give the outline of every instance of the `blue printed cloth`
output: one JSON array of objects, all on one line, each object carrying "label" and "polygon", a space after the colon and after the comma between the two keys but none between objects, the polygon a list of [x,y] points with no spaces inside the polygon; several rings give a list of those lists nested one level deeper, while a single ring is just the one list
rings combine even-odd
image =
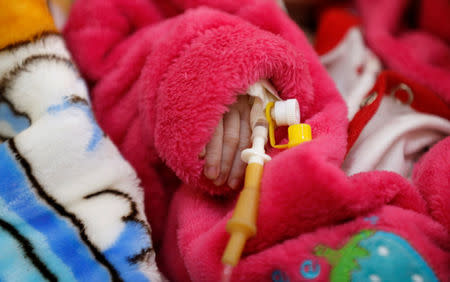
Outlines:
[{"label": "blue printed cloth", "polygon": [[0,153],[0,281],[150,281],[160,281],[161,277],[155,264],[151,238],[151,230],[143,213],[143,195],[134,171],[121,156],[113,144],[98,126],[92,113],[86,85],[79,75],[59,35],[47,34],[35,40],[0,50]]}]

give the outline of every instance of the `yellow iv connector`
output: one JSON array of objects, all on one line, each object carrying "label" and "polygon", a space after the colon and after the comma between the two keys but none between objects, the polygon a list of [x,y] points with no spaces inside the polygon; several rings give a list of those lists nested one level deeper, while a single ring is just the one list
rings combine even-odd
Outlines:
[{"label": "yellow iv connector", "polygon": [[[263,164],[257,163],[249,163],[246,169],[244,187],[240,194],[232,217],[228,222],[226,228],[227,232],[231,235],[222,258],[222,263],[232,266],[237,265],[241,256],[247,240],[256,234],[256,223],[258,211],[260,188],[263,171]],[[297,124],[289,125],[288,130],[288,144],[276,145],[274,134],[276,124],[272,117],[271,111],[275,103],[271,102],[266,105],[266,118],[269,124],[269,137],[271,146],[277,148],[291,148],[311,139],[311,127],[307,124]]]}]

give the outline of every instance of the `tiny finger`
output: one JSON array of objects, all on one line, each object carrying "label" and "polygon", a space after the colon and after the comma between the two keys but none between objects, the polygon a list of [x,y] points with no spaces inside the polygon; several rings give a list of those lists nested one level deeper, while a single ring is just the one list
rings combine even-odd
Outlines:
[{"label": "tiny finger", "polygon": [[214,184],[218,186],[222,185],[226,182],[232,166],[235,155],[239,142],[240,121],[240,117],[239,112],[236,107],[232,106],[229,112],[225,114],[223,124],[223,143],[222,152],[221,167],[220,174],[214,182]]},{"label": "tiny finger", "polygon": [[240,114],[241,119],[240,120],[240,133],[238,149],[235,155],[233,164],[228,178],[228,186],[233,189],[236,189],[241,183],[244,177],[246,165],[241,159],[241,154],[243,150],[250,147],[251,140],[250,117],[250,110],[248,105]]},{"label": "tiny finger", "polygon": [[219,174],[222,154],[223,132],[223,119],[221,119],[210,141],[206,147],[204,174],[208,179],[212,180],[216,179]]}]

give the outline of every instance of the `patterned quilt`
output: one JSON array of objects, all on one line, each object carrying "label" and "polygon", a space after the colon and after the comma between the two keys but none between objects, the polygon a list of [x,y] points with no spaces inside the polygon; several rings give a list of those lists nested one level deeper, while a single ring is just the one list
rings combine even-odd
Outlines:
[{"label": "patterned quilt", "polygon": [[20,1],[0,0],[0,141],[0,251],[0,281],[133,281],[162,280],[155,265],[151,237],[151,230],[145,218],[143,208],[143,195],[134,171],[98,126],[91,110],[86,84],[79,75],[61,38],[54,27],[45,1]]}]

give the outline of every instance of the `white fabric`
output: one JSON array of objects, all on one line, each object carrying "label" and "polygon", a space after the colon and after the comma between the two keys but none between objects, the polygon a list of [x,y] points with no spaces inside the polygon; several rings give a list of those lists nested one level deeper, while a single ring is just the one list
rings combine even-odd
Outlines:
[{"label": "white fabric", "polygon": [[[22,61],[31,56],[36,55],[56,55],[65,58],[70,58],[69,53],[65,47],[63,40],[61,40],[60,36],[54,35],[50,35],[45,37],[40,40],[21,46],[21,48],[13,49],[8,52],[0,52],[0,76],[4,76],[6,72],[11,70],[12,67],[17,65],[17,63]],[[48,48],[48,46],[52,46],[52,48]]]},{"label": "white fabric", "polygon": [[414,164],[423,153],[437,142],[450,134],[450,122],[440,117],[421,113],[415,111],[410,107],[389,96],[390,97],[384,97],[378,110],[375,115],[366,126],[348,154],[342,167],[347,174],[351,175],[360,172],[374,170],[386,170],[396,172],[406,177],[410,177]]},{"label": "white fabric", "polygon": [[[347,104],[348,108],[348,117],[350,121],[359,109],[360,103],[365,96],[375,83],[377,76],[381,69],[381,64],[377,57],[365,46],[361,32],[359,28],[353,26],[347,33],[341,42],[332,50],[321,57],[321,61],[327,69],[328,72],[335,82],[337,87]],[[362,72],[358,73],[359,68]]]},{"label": "white fabric", "polygon": [[[407,105],[403,104],[395,98],[385,95],[377,112],[366,126],[348,154],[341,168],[349,175],[370,170],[386,170],[396,172],[405,177],[410,177],[414,164],[427,149],[443,138],[450,135],[450,121],[436,116],[417,112]],[[342,40],[333,50],[322,56],[321,60],[336,84],[348,107],[348,117],[350,121],[360,109],[362,102],[373,86],[381,69],[381,63],[371,51],[365,46],[361,32],[358,27],[352,27],[347,33]],[[358,73],[359,68],[362,72]]]},{"label": "white fabric", "polygon": [[[149,236],[149,227],[144,214],[143,193],[134,170],[122,157],[109,138],[104,135],[94,119],[90,107],[87,87],[70,60],[70,56],[61,37],[52,34],[39,40],[13,49],[0,52],[0,78],[8,85],[0,95],[3,100],[3,107],[10,107],[9,111],[0,112],[0,135],[11,138],[11,141],[0,143],[3,149],[11,147],[10,142],[14,142],[18,155],[30,165],[30,172],[45,194],[66,211],[82,222],[82,231],[95,248],[106,254],[110,248],[119,248],[125,244],[127,239],[149,250],[146,257],[136,263],[143,275],[153,281],[163,280],[156,266]],[[29,120],[29,126],[18,131],[12,130],[16,121],[21,120]],[[138,229],[139,233],[129,233],[126,227]],[[55,211],[57,217],[66,220],[63,213]],[[123,257],[124,261],[141,253],[130,253],[129,257]],[[43,206],[49,204],[37,195]],[[3,158],[12,157],[4,153]],[[1,152],[10,152],[11,148]],[[123,253],[116,251],[118,256]],[[122,252],[127,255],[127,249]],[[121,274],[126,275],[120,268]]]}]

